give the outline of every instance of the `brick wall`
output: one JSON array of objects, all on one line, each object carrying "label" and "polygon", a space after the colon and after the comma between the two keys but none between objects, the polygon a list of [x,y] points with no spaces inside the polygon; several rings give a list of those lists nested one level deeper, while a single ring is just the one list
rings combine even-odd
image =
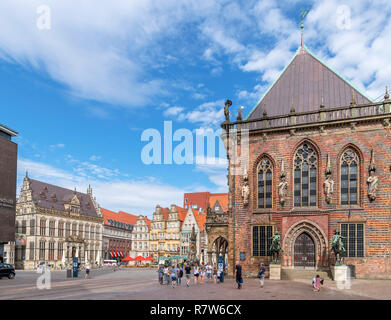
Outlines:
[{"label": "brick wall", "polygon": [[[390,207],[391,185],[390,169],[391,161],[391,133],[379,122],[370,122],[358,126],[353,130],[345,124],[338,127],[327,127],[324,134],[316,129],[309,131],[297,131],[296,135],[290,137],[289,132],[269,133],[265,142],[261,134],[250,135],[249,168],[250,201],[247,207],[242,206],[241,189],[244,180],[240,176],[232,177],[235,181],[236,225],[235,242],[236,260],[239,260],[239,252],[246,252],[246,261],[241,262],[244,272],[255,272],[260,262],[268,263],[271,258],[251,257],[252,239],[252,225],[263,224],[276,226],[279,232],[283,231],[282,240],[285,232],[291,224],[302,219],[311,219],[316,221],[328,238],[328,244],[331,249],[332,235],[336,227],[342,222],[361,222],[365,224],[364,235],[364,258],[346,258],[346,263],[355,266],[357,276],[366,276],[376,274],[391,274],[390,261],[391,242],[390,238],[391,214]],[[317,191],[317,207],[310,211],[302,210],[295,212],[293,204],[293,160],[296,149],[305,141],[311,143],[315,148],[318,154]],[[340,205],[340,164],[339,160],[343,152],[348,147],[355,149],[360,159],[359,176],[359,204],[351,207]],[[268,211],[258,211],[257,206],[257,166],[263,155],[268,155],[273,164],[273,208]],[[376,201],[370,202],[367,196],[367,187],[368,169],[372,147],[375,152],[376,174],[379,178]],[[334,183],[334,191],[330,205],[326,203],[323,186],[327,157],[328,152],[330,157]],[[287,174],[288,188],[287,198],[284,207],[279,203],[278,192],[279,175],[283,159]],[[232,273],[233,253],[233,218],[231,214],[229,231],[230,245],[230,269]],[[334,260],[331,253],[329,264]]]}]

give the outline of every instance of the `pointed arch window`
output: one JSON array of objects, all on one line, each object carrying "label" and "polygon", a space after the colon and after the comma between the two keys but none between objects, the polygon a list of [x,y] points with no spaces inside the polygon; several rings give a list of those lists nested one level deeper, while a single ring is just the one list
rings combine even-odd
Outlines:
[{"label": "pointed arch window", "polygon": [[267,158],[262,158],[258,168],[258,208],[272,208],[272,178],[273,174],[272,170],[273,170],[271,161]]},{"label": "pointed arch window", "polygon": [[347,149],[343,154],[341,158],[341,190],[341,205],[355,204],[359,203],[358,202],[358,170],[359,160],[356,152],[351,149]]},{"label": "pointed arch window", "polygon": [[311,145],[307,143],[303,143],[298,149],[295,155],[294,162],[294,203],[295,207],[316,206],[317,184],[317,155],[315,149]]}]

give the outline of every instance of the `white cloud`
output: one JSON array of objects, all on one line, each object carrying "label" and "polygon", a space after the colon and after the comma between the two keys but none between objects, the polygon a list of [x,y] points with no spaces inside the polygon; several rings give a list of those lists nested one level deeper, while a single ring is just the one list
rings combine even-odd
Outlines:
[{"label": "white cloud", "polygon": [[176,116],[184,110],[184,108],[183,107],[173,106],[174,107],[170,107],[165,110],[163,114],[165,115],[163,116]]},{"label": "white cloud", "polygon": [[67,188],[72,190],[76,187],[80,192],[85,192],[90,184],[100,206],[115,211],[123,210],[136,215],[141,214],[151,216],[157,204],[166,207],[174,203],[182,206],[184,192],[189,192],[173,186],[161,183],[154,178],[147,177],[135,180],[114,178],[110,181],[103,181],[99,178],[99,174],[90,178],[79,174],[79,172],[74,173],[63,170],[41,162],[37,162],[27,159],[19,159],[18,166],[19,187],[27,170],[30,178],[42,181]]}]

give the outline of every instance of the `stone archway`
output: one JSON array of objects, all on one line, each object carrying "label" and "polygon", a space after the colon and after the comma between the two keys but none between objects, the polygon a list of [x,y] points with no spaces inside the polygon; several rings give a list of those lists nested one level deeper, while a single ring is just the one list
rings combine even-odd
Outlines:
[{"label": "stone archway", "polygon": [[286,267],[294,268],[295,250],[295,245],[297,238],[304,233],[308,235],[312,240],[315,246],[315,269],[327,267],[328,259],[328,243],[326,234],[323,231],[315,222],[308,220],[301,220],[290,227],[287,231],[284,238],[283,243],[283,251],[284,249],[282,260],[283,266]]}]

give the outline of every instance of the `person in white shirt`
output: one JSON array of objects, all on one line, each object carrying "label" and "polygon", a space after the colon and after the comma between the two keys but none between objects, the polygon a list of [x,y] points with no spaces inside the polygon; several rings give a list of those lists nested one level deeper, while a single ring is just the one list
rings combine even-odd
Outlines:
[{"label": "person in white shirt", "polygon": [[210,280],[212,280],[212,266],[208,263],[206,267],[206,270],[207,282]]},{"label": "person in white shirt", "polygon": [[196,285],[198,281],[198,278],[200,274],[200,271],[198,265],[196,264],[194,268],[194,284]]}]

